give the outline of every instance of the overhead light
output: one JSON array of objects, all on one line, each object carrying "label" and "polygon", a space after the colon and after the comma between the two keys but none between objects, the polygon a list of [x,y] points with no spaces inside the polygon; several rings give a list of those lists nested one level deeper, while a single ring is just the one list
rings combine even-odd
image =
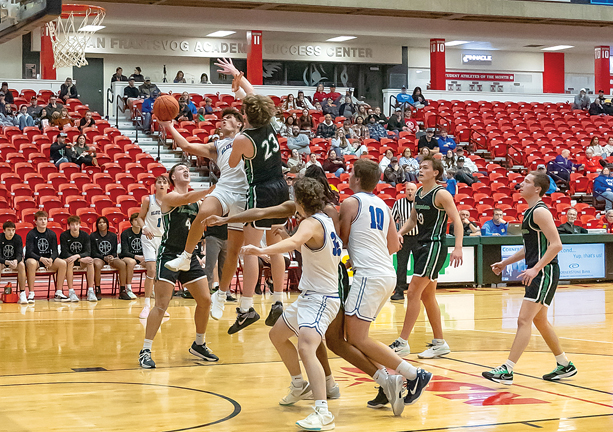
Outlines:
[{"label": "overhead light", "polygon": [[449,46],[448,47],[452,46],[456,46],[465,44],[469,43],[469,41],[465,41],[455,40],[457,41],[453,41],[445,42],[445,46]]},{"label": "overhead light", "polygon": [[541,49],[544,51],[557,51],[572,48],[575,46],[565,45],[556,45],[558,46],[554,46],[543,48]]},{"label": "overhead light", "polygon": [[326,40],[329,42],[342,42],[354,39],[357,37],[353,36],[339,36],[332,38]]},{"label": "overhead light", "polygon": [[237,33],[234,31],[216,31],[205,36],[210,37],[225,37]]},{"label": "overhead light", "polygon": [[105,28],[107,26],[97,25],[87,25],[82,27],[77,31],[86,32],[95,32]]}]

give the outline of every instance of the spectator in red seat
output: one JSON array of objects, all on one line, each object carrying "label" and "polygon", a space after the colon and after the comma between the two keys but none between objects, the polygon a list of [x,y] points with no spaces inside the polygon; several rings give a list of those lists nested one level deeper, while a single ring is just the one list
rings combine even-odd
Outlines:
[{"label": "spectator in red seat", "polygon": [[456,149],[457,145],[454,139],[448,136],[448,131],[443,127],[440,131],[440,135],[437,139],[439,145],[440,153],[446,154],[448,150],[454,151]]},{"label": "spectator in red seat", "polygon": [[292,149],[290,158],[288,158],[287,165],[290,171],[288,172],[296,174],[300,172],[305,166],[305,162],[303,162],[302,158],[299,153],[297,149]]},{"label": "spectator in red seat", "polygon": [[302,115],[298,118],[297,123],[298,126],[301,131],[308,131],[310,136],[314,125],[312,116],[309,114],[309,110],[305,107],[302,111]]},{"label": "spectator in red seat", "polygon": [[603,158],[606,158],[611,156],[612,154],[613,156],[613,137],[609,137],[607,141],[607,143],[603,148]]},{"label": "spectator in red seat", "polygon": [[358,116],[354,125],[352,125],[352,129],[354,133],[354,135],[358,140],[362,141],[369,138],[370,137],[368,128],[364,123],[364,117]]},{"label": "spectator in red seat", "polygon": [[417,181],[417,175],[419,171],[419,163],[416,159],[412,157],[411,149],[407,147],[403,150],[401,158],[399,160],[399,164],[405,172],[405,176],[407,180],[413,182]]},{"label": "spectator in red seat", "polygon": [[32,96],[30,103],[30,104],[27,108],[27,113],[35,120],[41,117],[41,115],[42,107],[38,106],[37,100],[36,96]]},{"label": "spectator in red seat", "polygon": [[352,101],[350,96],[345,96],[344,101],[340,106],[339,109],[339,115],[344,117],[348,119],[352,119],[354,114],[358,111],[356,106]]},{"label": "spectator in red seat", "polygon": [[179,100],[179,109],[180,107],[179,113],[176,118],[176,120],[180,122],[183,121],[193,121],[193,114],[187,103],[183,97],[182,96]]},{"label": "spectator in red seat", "polygon": [[50,121],[51,120],[54,112],[57,112],[61,114],[62,106],[63,105],[57,104],[57,98],[55,95],[51,95],[49,99],[49,102],[47,106],[46,105],[47,117]]},{"label": "spectator in red seat", "polygon": [[557,229],[559,234],[581,234],[588,233],[587,229],[580,226],[573,224],[577,219],[578,214],[576,209],[570,208],[567,212],[566,216],[567,218],[567,222],[560,225]]},{"label": "spectator in red seat", "polygon": [[593,155],[598,158],[603,156],[604,148],[600,145],[599,141],[599,137],[595,136],[593,136],[588,147],[589,148],[593,151]]},{"label": "spectator in red seat", "polygon": [[196,115],[198,111],[197,107],[195,105],[191,100],[191,98],[188,92],[187,91],[183,91],[181,96],[186,102],[188,106],[192,113],[192,115]]},{"label": "spectator in red seat", "polygon": [[305,168],[308,168],[313,165],[317,166],[323,169],[322,166],[322,165],[317,159],[317,154],[315,153],[311,153],[309,159],[309,160],[306,164]]},{"label": "spectator in red seat", "polygon": [[287,144],[288,148],[293,152],[295,151],[299,154],[311,154],[310,147],[309,148],[310,142],[309,137],[305,134],[300,134],[300,128],[296,125],[292,125],[292,134],[288,137]]},{"label": "spectator in red seat", "polygon": [[78,94],[76,86],[73,83],[72,79],[69,76],[61,86],[59,96],[64,102],[71,98],[78,98]]},{"label": "spectator in red seat", "polygon": [[345,154],[349,146],[349,142],[347,141],[347,137],[345,136],[345,132],[344,128],[338,128],[335,137],[331,141],[330,147],[336,152],[337,156],[341,156],[341,154]]},{"label": "spectator in red seat", "polygon": [[186,83],[186,82],[183,71],[179,70],[176,75],[173,81],[173,83]]},{"label": "spectator in red seat", "polygon": [[293,94],[288,94],[285,101],[283,102],[282,107],[283,111],[287,111],[299,109],[296,103],[296,101]]},{"label": "spectator in red seat", "polygon": [[[459,213],[463,226],[464,231],[463,232],[464,236],[481,236],[481,230],[475,222],[470,221],[470,212],[467,210],[460,210]],[[450,224],[449,229],[449,234],[454,236],[454,224]]]},{"label": "spectator in red seat", "polygon": [[378,117],[372,113],[368,118],[369,119],[368,126],[367,124],[370,139],[374,139],[378,141],[382,138],[387,138],[387,132],[381,123],[377,122]]},{"label": "spectator in red seat", "polygon": [[82,132],[83,128],[96,126],[95,125],[95,121],[92,117],[92,113],[88,110],[85,114],[85,116],[80,119],[78,126],[79,130]]},{"label": "spectator in red seat", "polygon": [[383,173],[384,182],[394,186],[401,184],[406,182],[405,172],[399,165],[397,157],[392,157],[390,163]]},{"label": "spectator in red seat", "polygon": [[391,149],[387,149],[384,154],[381,158],[379,165],[381,172],[384,172],[391,162],[391,161],[394,156],[393,152]]},{"label": "spectator in red seat", "polygon": [[603,226],[607,231],[607,233],[612,234],[613,234],[613,210],[608,210],[605,215],[604,220],[605,218],[605,222]]},{"label": "spectator in red seat", "polygon": [[47,117],[47,112],[45,107],[44,106],[41,110],[40,117],[35,119],[35,126],[38,126],[41,131],[43,131],[45,127],[49,126],[49,120]]},{"label": "spectator in red seat", "polygon": [[608,211],[613,208],[613,177],[610,176],[610,172],[609,168],[604,167],[599,176],[594,179],[593,190],[593,194],[598,202],[605,202],[605,210]]},{"label": "spectator in red seat", "polygon": [[331,83],[330,87],[330,91],[327,95],[327,99],[331,101],[333,103],[338,106],[340,102],[341,94],[337,92],[336,91],[336,85]]},{"label": "spectator in red seat", "polygon": [[589,110],[589,114],[594,116],[599,115],[607,115],[604,105],[600,98],[596,98],[590,105]]},{"label": "spectator in red seat", "polygon": [[585,157],[582,158],[581,162],[584,167],[586,172],[593,173],[598,172],[602,167],[600,164],[600,158],[595,158],[592,148],[588,147],[585,152]]},{"label": "spectator in red seat", "polygon": [[31,115],[27,112],[28,107],[24,104],[22,105],[21,105],[19,113],[16,118],[19,126],[20,130],[22,130],[26,127],[34,126],[34,121]]},{"label": "spectator in red seat", "polygon": [[394,113],[395,114],[392,114],[388,120],[387,127],[388,131],[393,131],[397,133],[402,130],[403,130],[404,126],[404,122],[402,120],[402,110],[401,108],[397,108]]},{"label": "spectator in red seat", "polygon": [[318,101],[319,102],[315,102],[314,107],[315,105],[315,110],[321,113],[323,112],[322,103]]},{"label": "spectator in red seat", "polygon": [[325,114],[330,114],[332,117],[334,119],[339,116],[339,104],[334,102],[331,98],[327,98],[329,99],[326,99],[321,103],[323,112]]},{"label": "spectator in red seat", "polygon": [[380,107],[375,107],[372,114],[374,114],[376,117],[377,122],[382,125],[386,125],[388,121],[387,117],[383,114]]},{"label": "spectator in red seat", "polygon": [[404,118],[405,126],[403,127],[403,131],[406,131],[410,133],[415,134],[420,131],[419,125],[417,121],[413,118],[414,114],[414,111],[413,111],[409,109],[405,110],[405,120]]},{"label": "spectator in red seat", "polygon": [[[551,176],[548,175],[550,184],[549,188],[545,194],[549,195],[559,190],[554,180]],[[547,175],[546,168],[544,164],[539,164],[537,167],[537,172]]]},{"label": "spectator in red seat", "polygon": [[212,99],[208,98],[207,98],[205,100],[204,112],[206,116],[207,115],[213,114],[214,110],[212,106]]},{"label": "spectator in red seat", "polygon": [[357,117],[362,117],[363,120],[367,118],[368,114],[366,110],[366,106],[363,104],[359,104],[358,106],[357,104],[357,109],[353,116],[353,123],[355,124],[357,121]]},{"label": "spectator in red seat", "polygon": [[112,75],[111,82],[122,81],[128,81],[128,79],[127,77],[123,75],[123,70],[121,67],[117,67],[116,69],[116,73]]},{"label": "spectator in red seat", "polygon": [[0,115],[4,115],[7,104],[5,98],[5,94],[2,92],[0,92]]},{"label": "spectator in red seat", "polygon": [[313,96],[313,103],[318,102],[322,102],[329,96],[325,93],[324,89],[324,85],[321,83],[317,85],[316,91]]},{"label": "spectator in red seat", "polygon": [[400,93],[396,95],[396,98],[397,102],[396,107],[400,107],[401,109],[405,109],[409,107],[414,105],[414,100],[411,95],[407,94],[407,89],[405,85],[403,85]]},{"label": "spectator in red seat", "polygon": [[297,109],[308,109],[306,110],[314,109],[314,107],[311,102],[308,98],[305,98],[303,90],[299,90],[297,96],[296,103]]},{"label": "spectator in red seat", "polygon": [[71,143],[66,143],[66,133],[61,133],[57,135],[56,140],[50,147],[50,159],[58,168],[61,163],[72,162],[74,154]]},{"label": "spectator in red seat", "polygon": [[[150,77],[145,77],[144,79],[144,83],[140,86],[139,87],[140,96],[143,97],[149,97],[155,91],[160,92],[158,87],[154,84],[151,81]],[[138,82],[138,81],[134,75],[130,77],[133,78]]]},{"label": "spectator in red seat", "polygon": [[417,154],[416,159],[420,165],[425,158],[431,157],[431,152],[429,148],[427,147],[421,147],[423,148],[419,149],[418,156]]},{"label": "spectator in red seat", "polygon": [[422,87],[415,87],[412,96],[414,102],[414,106],[417,108],[421,108],[427,106],[428,102],[422,93],[421,88]]},{"label": "spectator in red seat", "polygon": [[298,125],[295,123],[297,123],[296,118],[292,115],[291,115],[286,118],[284,123],[281,127],[279,131],[279,134],[283,137],[290,138],[293,134],[293,127]]},{"label": "spectator in red seat", "polygon": [[484,236],[502,236],[507,235],[507,228],[508,224],[504,221],[503,216],[503,211],[498,208],[493,209],[493,219],[488,221],[484,223],[480,233]]},{"label": "spectator in red seat", "polygon": [[143,120],[143,129],[146,134],[151,133],[151,129],[152,111],[153,105],[155,101],[159,95],[159,91],[154,91],[148,98],[144,100],[142,104],[141,109]]},{"label": "spectator in red seat", "polygon": [[590,99],[588,95],[587,97],[586,91],[583,87],[579,93],[579,94],[575,96],[573,106],[572,104],[572,109],[575,110],[588,110],[590,105]]},{"label": "spectator in red seat", "polygon": [[96,157],[96,153],[94,150],[90,150],[86,143],[86,136],[82,134],[78,136],[78,137],[72,149],[74,152],[74,158],[73,162],[79,165],[83,164],[87,166],[99,166]]},{"label": "spectator in red seat", "polygon": [[3,92],[5,95],[5,103],[8,104],[14,104],[14,97],[11,91],[9,91],[7,82],[3,82],[1,88],[0,87],[0,92]]},{"label": "spectator in red seat", "polygon": [[442,158],[442,162],[445,169],[446,170],[456,170],[457,168],[457,159],[455,155],[452,150],[447,150],[444,157]]},{"label": "spectator in red seat", "polygon": [[341,174],[345,172],[345,166],[343,158],[338,156],[335,150],[330,150],[328,154],[328,158],[323,162],[322,167],[325,172],[333,173],[336,177],[340,177]]},{"label": "spectator in red seat", "polygon": [[17,117],[13,113],[11,105],[6,104],[5,109],[5,113],[3,114],[0,113],[0,126],[18,126],[19,124]]},{"label": "spectator in red seat", "polygon": [[478,181],[472,174],[470,171],[470,169],[464,166],[465,162],[465,158],[462,156],[458,156],[456,163],[457,167],[456,170],[455,178],[458,182],[467,184],[469,186]]},{"label": "spectator in red seat", "polygon": [[570,154],[570,150],[564,149],[561,154],[557,156],[553,162],[549,164],[548,170],[548,174],[558,183],[563,182],[569,182],[571,173],[583,168],[583,165],[579,164],[576,164],[569,160]]},{"label": "spectator in red seat", "polygon": [[336,132],[337,128],[335,124],[333,123],[331,114],[326,114],[324,118],[324,122],[320,123],[317,128],[317,137],[326,139],[335,137]]},{"label": "spectator in red seat", "polygon": [[426,135],[419,138],[418,145],[418,149],[425,147],[429,148],[432,154],[439,153],[440,150],[438,141],[434,137],[434,128],[428,128],[426,131]]},{"label": "spectator in red seat", "polygon": [[74,124],[74,119],[69,116],[69,114],[68,109],[64,107],[65,108],[62,108],[60,117],[56,120],[55,125],[59,127],[61,131],[66,125],[73,126]]}]

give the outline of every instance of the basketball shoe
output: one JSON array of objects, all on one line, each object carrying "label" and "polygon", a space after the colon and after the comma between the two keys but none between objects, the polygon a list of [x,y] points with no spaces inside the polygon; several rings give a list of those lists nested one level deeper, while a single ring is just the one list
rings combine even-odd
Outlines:
[{"label": "basketball shoe", "polygon": [[482,376],[487,379],[494,382],[507,385],[511,385],[513,382],[513,371],[509,372],[506,365],[504,364],[488,372],[483,372]]},{"label": "basketball shoe", "polygon": [[398,356],[403,357],[410,354],[410,347],[408,343],[404,341],[404,343],[397,339],[389,346]]},{"label": "basketball shoe", "polygon": [[319,407],[319,408],[313,406],[314,412],[309,415],[306,419],[295,422],[297,426],[304,430],[313,431],[324,431],[331,430],[335,428],[334,420],[334,416],[325,408]]},{"label": "basketball shoe", "polygon": [[367,402],[367,405],[369,408],[378,409],[382,408],[389,403],[388,398],[387,398],[383,389],[380,385],[378,388],[378,393],[376,397],[374,399]]},{"label": "basketball shoe", "polygon": [[404,405],[411,405],[415,403],[421,396],[424,390],[428,385],[432,378],[433,374],[422,369],[418,367],[417,372],[417,377],[413,380],[407,381],[407,394],[404,400]]},{"label": "basketball shoe", "polygon": [[139,356],[139,362],[141,367],[144,368],[155,368],[156,366],[154,361],[152,360],[151,355],[151,351],[148,349],[144,349],[140,351]]},{"label": "basketball shoe", "polygon": [[271,309],[267,318],[265,321],[265,324],[272,327],[283,313],[283,303],[279,301],[276,301],[271,307]]},{"label": "basketball shoe", "polygon": [[576,367],[575,367],[571,361],[566,367],[558,363],[556,369],[550,373],[543,375],[543,379],[549,381],[554,381],[559,380],[563,378],[567,378],[576,375],[578,371]]},{"label": "basketball shoe", "polygon": [[212,362],[216,362],[220,359],[206,346],[206,343],[199,345],[194,342],[189,350],[190,353],[206,361]]},{"label": "basketball shoe", "polygon": [[444,341],[441,343],[436,343],[433,339],[432,343],[427,345],[428,349],[418,354],[418,358],[425,359],[430,359],[439,357],[451,353],[450,348],[448,344]]},{"label": "basketball shoe", "polygon": [[218,320],[222,318],[225,305],[226,299],[227,301],[226,293],[220,290],[211,295],[211,302],[210,315],[212,319]]},{"label": "basketball shoe", "polygon": [[229,329],[227,334],[233,334],[245,328],[260,319],[259,315],[252,306],[247,312],[241,312],[239,308],[237,308],[237,317],[235,322]]},{"label": "basketball shoe", "polygon": [[292,405],[301,400],[312,398],[312,391],[310,385],[307,381],[303,381],[302,386],[300,387],[294,386],[293,382],[289,387],[289,391],[287,395],[280,400],[279,404],[283,406],[288,406]]},{"label": "basketball shoe", "polygon": [[165,267],[174,272],[183,271],[189,271],[191,264],[191,259],[184,250],[178,257],[165,263]]}]

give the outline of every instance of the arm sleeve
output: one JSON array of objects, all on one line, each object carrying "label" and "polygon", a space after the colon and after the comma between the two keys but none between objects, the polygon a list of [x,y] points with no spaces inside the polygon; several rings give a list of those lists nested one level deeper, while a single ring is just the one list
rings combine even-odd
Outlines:
[{"label": "arm sleeve", "polygon": [[58,242],[57,237],[55,233],[49,229],[47,229],[47,233],[46,235],[50,245],[51,245],[51,259],[54,260],[59,257],[58,256]]},{"label": "arm sleeve", "polygon": [[27,234],[26,241],[26,259],[28,258],[32,258],[38,261],[40,260],[40,255],[37,254],[38,250],[37,246],[35,244],[35,237],[34,233],[31,231]]},{"label": "arm sleeve", "polygon": [[17,234],[15,234],[15,242],[16,248],[15,255],[17,262],[19,262],[23,261],[23,244],[21,236]]}]

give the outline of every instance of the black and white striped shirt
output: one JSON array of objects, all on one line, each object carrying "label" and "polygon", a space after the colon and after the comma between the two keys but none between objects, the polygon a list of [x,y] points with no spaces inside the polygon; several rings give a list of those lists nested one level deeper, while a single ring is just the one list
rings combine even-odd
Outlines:
[{"label": "black and white striped shirt", "polygon": [[[397,224],[398,228],[401,228],[410,217],[412,210],[414,206],[414,201],[410,201],[406,198],[401,198],[395,202],[392,208],[392,217]],[[406,235],[415,236],[418,234],[418,230],[417,225]]]}]

